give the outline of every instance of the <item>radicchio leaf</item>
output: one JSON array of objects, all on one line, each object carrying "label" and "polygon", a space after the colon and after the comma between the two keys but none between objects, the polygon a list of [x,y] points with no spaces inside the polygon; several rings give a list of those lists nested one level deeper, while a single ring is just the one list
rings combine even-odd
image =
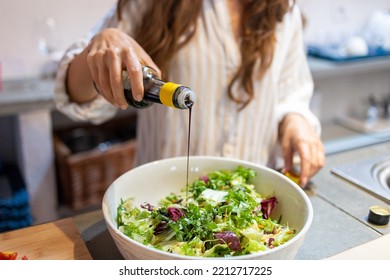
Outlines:
[{"label": "radicchio leaf", "polygon": [[273,248],[274,247],[273,242],[274,244],[275,239],[271,237],[271,238],[268,239],[268,246],[269,248]]},{"label": "radicchio leaf", "polygon": [[219,239],[218,243],[226,243],[232,251],[240,251],[241,249],[240,241],[235,233],[231,231],[227,231],[225,232],[219,232],[214,234],[214,238]]},{"label": "radicchio leaf", "polygon": [[168,216],[171,220],[175,222],[181,218],[183,215],[184,217],[184,211],[178,208],[174,207],[169,207],[167,208]]},{"label": "radicchio leaf", "polygon": [[207,184],[209,180],[209,178],[206,174],[205,176],[201,176],[199,179],[205,183]]},{"label": "radicchio leaf", "polygon": [[144,209],[148,209],[146,210],[151,211],[154,209],[154,206],[149,203],[143,203],[145,204],[141,204],[140,207]]},{"label": "radicchio leaf", "polygon": [[266,219],[268,219],[272,212],[277,202],[277,201],[276,197],[270,197],[272,198],[265,199],[261,201],[261,209],[263,214],[263,218]]},{"label": "radicchio leaf", "polygon": [[167,226],[167,222],[165,221],[161,221],[156,227],[154,230],[154,234],[157,235],[162,233],[166,231],[168,227]]}]

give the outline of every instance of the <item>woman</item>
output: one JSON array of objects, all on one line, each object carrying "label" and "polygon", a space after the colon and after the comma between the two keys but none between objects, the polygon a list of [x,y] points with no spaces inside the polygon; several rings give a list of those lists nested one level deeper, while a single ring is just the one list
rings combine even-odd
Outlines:
[{"label": "woman", "polygon": [[[118,108],[124,109],[128,106],[124,98],[120,72],[123,68],[128,70],[135,100],[141,100],[143,95],[141,65],[147,65],[156,69],[163,79],[186,85],[196,92],[197,96],[193,111],[190,154],[233,157],[275,167],[276,151],[281,146],[286,171],[293,169],[293,158],[296,153],[300,160],[300,185],[305,186],[309,179],[324,165],[324,148],[319,136],[320,128],[318,120],[309,110],[309,103],[313,89],[313,83],[306,59],[302,39],[302,23],[298,8],[288,0],[195,0],[191,1],[173,0],[119,0],[116,6],[88,37],[74,44],[66,53],[61,63],[57,78],[56,95],[57,108],[75,120],[88,120],[97,124],[114,116]],[[160,105],[155,105],[147,109],[137,111],[137,148],[136,165],[167,157],[187,155],[188,116],[185,112]],[[99,89],[100,95],[93,87],[94,82]]]}]

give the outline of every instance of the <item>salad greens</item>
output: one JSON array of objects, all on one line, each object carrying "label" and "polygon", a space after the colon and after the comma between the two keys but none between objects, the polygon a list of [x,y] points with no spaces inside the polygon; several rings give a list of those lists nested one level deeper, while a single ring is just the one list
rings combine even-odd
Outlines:
[{"label": "salad greens", "polygon": [[280,224],[280,220],[273,220],[270,216],[273,209],[277,202],[276,197],[262,197],[249,182],[256,174],[254,170],[238,166],[234,171],[225,170],[215,171],[197,179],[188,186],[188,194],[185,188],[179,193],[172,193],[161,200],[157,207],[146,202],[138,208],[134,206],[132,198],[122,200],[117,209],[117,222],[119,230],[131,238],[146,245],[168,252],[190,256],[215,257],[225,257],[243,255],[269,250],[290,240],[295,234],[295,230],[291,229],[286,225]]}]

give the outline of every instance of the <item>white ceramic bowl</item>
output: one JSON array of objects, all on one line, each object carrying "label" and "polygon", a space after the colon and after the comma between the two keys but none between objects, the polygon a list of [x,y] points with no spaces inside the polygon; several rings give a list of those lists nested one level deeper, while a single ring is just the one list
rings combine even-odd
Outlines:
[{"label": "white ceramic bowl", "polygon": [[[159,200],[173,192],[179,192],[186,184],[187,157],[178,157],[152,162],[130,170],[115,180],[107,190],[103,198],[102,207],[103,215],[109,231],[118,249],[125,259],[195,259],[195,257],[185,256],[165,252],[146,246],[131,239],[118,230],[116,222],[117,208],[121,200],[131,197],[135,198],[135,205],[140,205],[146,202],[156,205]],[[278,201],[271,216],[278,219],[282,213],[282,223],[288,223],[291,229],[296,229],[297,233],[292,239],[280,246],[264,252],[241,256],[232,257],[236,259],[293,259],[304,241],[304,237],[312,223],[313,211],[310,200],[301,188],[291,180],[270,168],[244,161],[219,157],[197,156],[190,156],[189,183],[200,176],[216,170],[226,169],[233,170],[239,165],[252,168],[258,173],[252,181],[257,191],[264,196],[276,196]]]}]

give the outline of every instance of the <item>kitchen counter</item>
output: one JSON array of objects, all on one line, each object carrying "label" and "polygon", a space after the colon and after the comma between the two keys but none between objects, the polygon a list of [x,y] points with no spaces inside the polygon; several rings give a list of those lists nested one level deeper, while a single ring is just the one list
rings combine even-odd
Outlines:
[{"label": "kitchen counter", "polygon": [[324,142],[326,155],[328,156],[334,154],[344,152],[346,151],[364,147],[382,143],[390,141],[390,131],[371,133],[364,133],[350,128],[336,120],[329,123],[322,123],[322,141]]},{"label": "kitchen counter", "polygon": [[390,154],[390,143],[388,142],[328,156],[326,164],[322,170],[313,178],[313,185],[311,189],[306,192],[312,201],[314,210],[314,217],[312,227],[308,234],[305,242],[297,256],[297,259],[320,259],[327,258],[381,237],[383,235],[390,233],[390,229],[389,225],[383,226],[377,226],[372,224],[367,221],[370,206],[376,205],[389,206],[386,202],[372,195],[355,185],[332,174],[331,169],[336,166],[374,157],[382,155]]},{"label": "kitchen counter", "polygon": [[[314,210],[314,216],[313,223],[300,250],[295,259],[311,259],[315,260],[331,258],[351,249],[373,241],[380,242],[380,237],[390,234],[390,225],[378,226],[368,223],[367,218],[370,205],[386,205],[385,202],[354,185],[330,173],[332,166],[352,162],[358,159],[367,158],[383,154],[390,154],[390,142],[375,145],[328,156],[326,165],[313,179],[310,187],[306,192],[312,202]],[[80,233],[94,259],[122,259],[106,227],[101,210],[98,210],[78,215],[73,218]],[[366,255],[360,254],[361,258],[372,258],[372,252]]]},{"label": "kitchen counter", "polygon": [[54,109],[53,93],[54,93],[54,79],[48,79],[30,78],[32,79],[8,80],[4,81],[2,90],[0,93],[0,116],[14,114],[24,113],[28,111],[46,109],[50,110]]}]

